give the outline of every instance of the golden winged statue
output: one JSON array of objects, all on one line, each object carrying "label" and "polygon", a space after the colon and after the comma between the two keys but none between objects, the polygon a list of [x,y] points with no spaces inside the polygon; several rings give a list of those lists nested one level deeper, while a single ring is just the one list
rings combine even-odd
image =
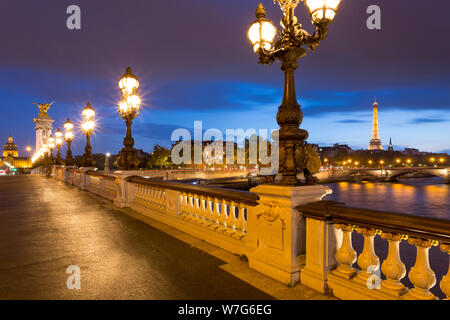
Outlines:
[{"label": "golden winged statue", "polygon": [[32,103],[37,106],[38,106],[40,112],[38,117],[49,117],[47,113],[48,109],[55,103],[53,102],[49,103],[47,102],[44,104],[36,103]]}]

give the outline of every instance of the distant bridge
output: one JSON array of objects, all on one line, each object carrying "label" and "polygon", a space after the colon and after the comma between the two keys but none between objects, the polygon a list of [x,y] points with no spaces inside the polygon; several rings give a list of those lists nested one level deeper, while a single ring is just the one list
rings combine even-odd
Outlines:
[{"label": "distant bridge", "polygon": [[320,172],[317,176],[320,180],[329,180],[362,179],[376,179],[389,182],[396,181],[402,177],[409,175],[412,176],[422,174],[427,174],[444,178],[446,183],[450,183],[450,167],[409,167],[407,168],[360,168],[350,169],[352,168],[342,169],[334,169]]}]

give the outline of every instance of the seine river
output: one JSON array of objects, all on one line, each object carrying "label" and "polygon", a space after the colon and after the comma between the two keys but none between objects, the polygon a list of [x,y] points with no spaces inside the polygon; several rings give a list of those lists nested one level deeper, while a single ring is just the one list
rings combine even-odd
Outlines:
[{"label": "seine river", "polygon": [[437,177],[435,178],[405,179],[397,183],[371,182],[344,182],[329,184],[327,185],[333,190],[333,194],[326,196],[324,200],[332,200],[345,203],[347,206],[365,208],[384,211],[444,219],[450,220],[450,185],[444,183],[444,179]]}]

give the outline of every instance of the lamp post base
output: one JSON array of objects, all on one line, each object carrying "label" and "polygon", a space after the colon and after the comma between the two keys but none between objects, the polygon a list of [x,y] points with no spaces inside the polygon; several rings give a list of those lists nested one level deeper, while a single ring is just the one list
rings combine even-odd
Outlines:
[{"label": "lamp post base", "polygon": [[125,147],[120,152],[117,159],[117,164],[119,169],[122,170],[128,170],[139,167],[140,162],[139,158],[137,156],[137,151],[135,148]]},{"label": "lamp post base", "polygon": [[95,167],[95,161],[92,154],[88,154],[84,153],[82,157],[81,164],[82,167]]}]

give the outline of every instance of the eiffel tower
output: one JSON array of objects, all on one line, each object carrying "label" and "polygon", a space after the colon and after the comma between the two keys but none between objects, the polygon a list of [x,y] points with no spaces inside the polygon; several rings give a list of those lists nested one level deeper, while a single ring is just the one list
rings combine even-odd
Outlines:
[{"label": "eiffel tower", "polygon": [[372,137],[370,141],[369,150],[383,150],[382,142],[381,142],[379,133],[378,122],[378,104],[376,100],[376,98],[373,107],[374,111],[373,112],[373,120]]}]

